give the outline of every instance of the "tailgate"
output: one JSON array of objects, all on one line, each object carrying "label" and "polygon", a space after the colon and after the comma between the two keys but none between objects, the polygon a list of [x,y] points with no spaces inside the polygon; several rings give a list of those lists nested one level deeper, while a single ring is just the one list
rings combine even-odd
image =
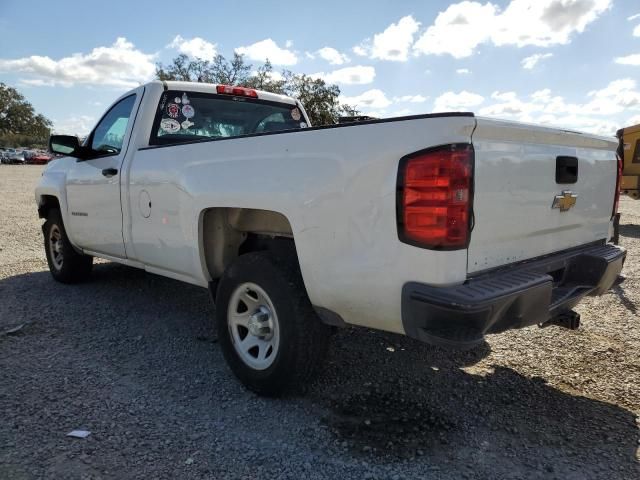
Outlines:
[{"label": "tailgate", "polygon": [[[548,254],[608,238],[615,192],[617,169],[615,140],[584,134],[518,123],[478,118],[472,141],[475,150],[474,191],[474,224],[468,251],[468,273],[475,272]],[[556,206],[562,206],[567,209],[551,208],[557,196]],[[577,162],[577,176],[572,170]]]}]

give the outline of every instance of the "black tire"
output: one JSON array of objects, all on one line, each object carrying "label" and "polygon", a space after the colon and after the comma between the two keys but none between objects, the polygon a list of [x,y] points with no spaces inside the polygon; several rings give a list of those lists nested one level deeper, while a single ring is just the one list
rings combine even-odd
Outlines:
[{"label": "black tire", "polygon": [[[318,371],[326,352],[331,328],[321,322],[314,310],[307,296],[299,269],[296,263],[269,252],[252,252],[240,256],[226,269],[219,283],[216,298],[216,322],[219,342],[226,360],[232,371],[246,387],[260,395],[275,396],[298,388],[309,382]],[[268,296],[276,312],[279,331],[279,344],[272,364],[267,369],[255,369],[248,365],[236,350],[228,319],[229,303],[234,292],[243,284],[252,283],[259,286]]]},{"label": "black tire", "polygon": [[[60,211],[56,209],[52,209],[48,212],[46,221],[43,226],[45,252],[50,271],[54,279],[62,283],[77,283],[86,280],[90,275],[93,261],[93,257],[79,253],[72,246],[67,236]],[[52,233],[57,239],[57,247],[52,247]],[[61,259],[57,256],[61,253]],[[57,252],[53,251],[57,248]]]}]

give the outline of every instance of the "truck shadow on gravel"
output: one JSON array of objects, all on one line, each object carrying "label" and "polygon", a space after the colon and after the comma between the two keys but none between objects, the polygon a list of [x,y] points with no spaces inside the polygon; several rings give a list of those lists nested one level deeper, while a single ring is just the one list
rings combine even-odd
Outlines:
[{"label": "truck shadow on gravel", "polygon": [[507,367],[478,367],[473,364],[489,354],[488,344],[467,352],[447,351],[422,345],[407,338],[376,332],[353,331],[344,333],[333,346],[328,369],[336,372],[329,381],[326,373],[315,386],[315,394],[323,400],[328,412],[323,419],[342,449],[356,455],[393,461],[414,460],[422,457],[430,463],[473,464],[476,475],[485,467],[487,477],[494,477],[508,465],[516,471],[522,466],[543,472],[595,472],[600,468],[640,473],[640,467],[636,458],[639,434],[633,413],[617,406],[584,397],[567,394],[549,385],[541,378],[528,378]]},{"label": "truck shadow on gravel", "polygon": [[640,238],[640,225],[626,224],[620,224],[619,227],[619,235],[630,238]]},{"label": "truck shadow on gravel", "polygon": [[628,297],[624,288],[624,284],[616,284],[611,290],[620,300],[624,307],[633,314],[637,314],[637,307],[634,301]]},{"label": "truck shadow on gravel", "polygon": [[[34,272],[0,280],[0,296],[5,299],[0,306],[0,324],[28,323],[21,334],[0,340],[1,368],[31,368],[28,381],[19,375],[2,376],[15,396],[14,404],[50,409],[62,418],[74,415],[64,409],[85,408],[96,432],[90,439],[118,459],[123,449],[119,429],[130,429],[129,443],[154,446],[139,449],[160,466],[175,456],[175,452],[199,449],[198,465],[206,465],[206,455],[214,456],[224,424],[233,426],[245,411],[270,411],[274,421],[252,423],[251,432],[236,432],[226,440],[225,451],[242,452],[247,437],[284,441],[329,463],[336,459],[354,465],[362,461],[383,467],[409,466],[422,475],[431,469],[483,478],[516,478],[537,476],[623,478],[638,478],[640,471],[636,456],[638,430],[633,413],[621,407],[558,390],[539,378],[529,378],[508,367],[477,364],[491,353],[488,343],[470,351],[452,351],[430,347],[402,336],[360,329],[341,329],[334,336],[323,373],[302,395],[276,400],[258,398],[241,388],[226,369],[214,337],[207,291],[122,266],[98,264],[91,282],[74,287],[53,283],[48,272]],[[51,369],[65,370],[65,379],[84,391],[82,405],[62,397],[52,404],[39,400],[48,383],[63,382],[50,375]],[[134,418],[151,426],[142,431],[122,423],[114,405],[128,409],[123,418]],[[279,466],[278,444],[272,444],[273,470]],[[233,460],[251,471],[251,458]],[[47,427],[62,431],[69,422],[54,423]],[[290,468],[304,470],[295,457],[289,460]],[[26,449],[22,438],[16,438],[15,449]],[[30,460],[47,465],[47,457]],[[41,355],[51,363],[41,368]],[[189,430],[197,440],[184,438]],[[212,469],[219,459],[209,461]],[[181,426],[173,431],[167,425]]]}]

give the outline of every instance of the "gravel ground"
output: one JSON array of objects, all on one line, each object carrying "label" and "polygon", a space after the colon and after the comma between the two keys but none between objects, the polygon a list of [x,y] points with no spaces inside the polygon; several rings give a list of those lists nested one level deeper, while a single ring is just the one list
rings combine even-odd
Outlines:
[{"label": "gravel ground", "polygon": [[[98,264],[91,282],[73,287],[55,283],[48,274],[32,192],[42,167],[1,165],[0,172],[0,479],[45,478],[309,478],[497,478],[625,479],[640,478],[639,446],[640,398],[640,322],[637,312],[640,301],[640,201],[622,200],[621,243],[630,251],[625,269],[626,281],[604,297],[587,299],[579,308],[584,323],[579,331],[531,328],[491,337],[480,348],[466,352],[438,350],[400,336],[358,329],[345,329],[335,334],[324,373],[303,395],[277,400],[259,398],[240,387],[226,367],[212,332],[212,308],[205,290],[109,263]],[[68,431],[81,428],[92,432],[86,440],[67,437]],[[7,329],[23,324],[21,331],[7,335]]]}]

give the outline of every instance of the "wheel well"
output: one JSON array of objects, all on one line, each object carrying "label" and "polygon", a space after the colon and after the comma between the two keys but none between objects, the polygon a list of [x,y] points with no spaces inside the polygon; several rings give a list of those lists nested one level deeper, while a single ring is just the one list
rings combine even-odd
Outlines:
[{"label": "wheel well", "polygon": [[40,201],[38,207],[38,213],[40,218],[47,218],[50,210],[55,209],[60,210],[60,206],[59,201],[55,196],[49,195],[44,195],[40,197]]},{"label": "wheel well", "polygon": [[201,238],[202,254],[210,277],[214,280],[221,277],[226,267],[239,255],[255,251],[270,250],[277,250],[286,255],[297,255],[290,223],[284,215],[278,212],[267,210],[240,208],[211,208],[204,212],[202,221]]}]

